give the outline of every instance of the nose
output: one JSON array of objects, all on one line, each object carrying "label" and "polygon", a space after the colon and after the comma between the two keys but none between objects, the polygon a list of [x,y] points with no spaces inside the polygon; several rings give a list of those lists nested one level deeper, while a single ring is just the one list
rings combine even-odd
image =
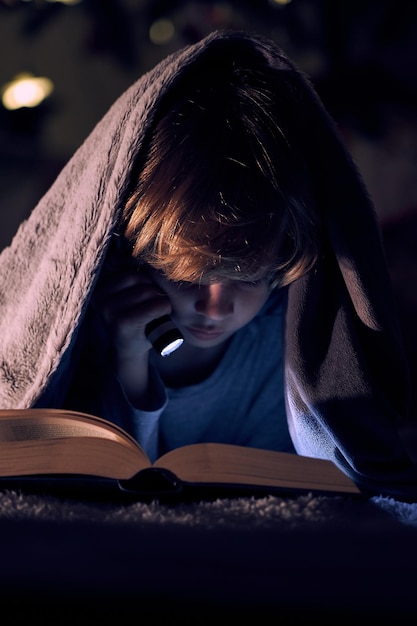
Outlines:
[{"label": "nose", "polygon": [[213,284],[201,286],[199,292],[195,305],[195,310],[199,313],[213,320],[221,320],[233,314],[234,308],[233,296],[230,289],[227,285],[216,283]]}]

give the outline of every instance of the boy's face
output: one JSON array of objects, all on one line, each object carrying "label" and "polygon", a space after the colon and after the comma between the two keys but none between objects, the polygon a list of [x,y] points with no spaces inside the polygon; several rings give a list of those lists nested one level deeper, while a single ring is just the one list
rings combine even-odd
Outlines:
[{"label": "boy's face", "polygon": [[168,296],[172,306],[171,316],[173,320],[183,334],[186,341],[190,344],[200,348],[208,348],[221,344],[238,330],[248,324],[259,312],[267,300],[271,290],[270,285],[267,279],[252,283],[239,280],[232,280],[207,284],[197,284],[186,282],[173,282],[167,279],[163,273],[148,266],[149,272],[155,282]]}]

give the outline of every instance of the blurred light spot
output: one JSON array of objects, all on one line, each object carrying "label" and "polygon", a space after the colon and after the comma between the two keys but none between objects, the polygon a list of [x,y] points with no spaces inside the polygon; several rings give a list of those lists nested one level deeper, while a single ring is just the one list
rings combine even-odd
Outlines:
[{"label": "blurred light spot", "polygon": [[173,38],[175,31],[174,25],[171,21],[167,19],[161,18],[152,23],[149,30],[149,37],[152,43],[159,45],[162,45],[167,43]]},{"label": "blurred light spot", "polygon": [[272,5],[283,6],[288,4],[293,0],[270,0],[270,1]]},{"label": "blurred light spot", "polygon": [[5,108],[9,110],[14,110],[25,107],[30,108],[36,107],[52,93],[53,89],[53,84],[51,80],[45,77],[36,77],[29,73],[23,73],[15,76],[13,80],[5,85],[1,90],[2,102]]}]

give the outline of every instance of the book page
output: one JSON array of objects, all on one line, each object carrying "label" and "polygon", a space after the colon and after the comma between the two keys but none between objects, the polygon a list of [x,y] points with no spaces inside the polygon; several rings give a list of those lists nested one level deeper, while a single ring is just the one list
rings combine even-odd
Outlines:
[{"label": "book page", "polygon": [[96,417],[70,411],[50,409],[29,409],[25,410],[0,410],[0,476],[17,476],[43,474],[83,474],[118,479],[128,479],[142,469],[149,467],[149,460],[137,442],[120,428]]},{"label": "book page", "polygon": [[75,412],[58,409],[23,409],[21,410],[0,410],[0,442],[58,438],[75,437],[98,437],[122,442],[126,445],[131,445],[135,448],[139,447],[136,441],[124,431],[117,426],[97,417]]},{"label": "book page", "polygon": [[118,436],[111,432],[100,429],[93,425],[74,422],[74,420],[63,418],[46,418],[41,419],[25,418],[17,420],[0,420],[0,442],[13,441],[29,441],[33,440],[74,437],[102,437],[108,439],[118,440]]},{"label": "book page", "polygon": [[301,456],[296,454],[223,444],[207,444],[190,445],[167,453],[154,464],[155,467],[165,467],[170,470],[182,480],[194,483],[207,482],[225,484],[235,484],[280,487],[291,489],[310,489],[341,492],[360,493],[354,482],[330,461]]}]

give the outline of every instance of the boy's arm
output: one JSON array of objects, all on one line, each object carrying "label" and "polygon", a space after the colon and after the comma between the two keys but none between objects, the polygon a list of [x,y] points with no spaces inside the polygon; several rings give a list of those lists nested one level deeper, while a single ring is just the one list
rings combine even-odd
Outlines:
[{"label": "boy's arm", "polygon": [[93,305],[103,321],[111,347],[112,356],[110,365],[129,401],[134,406],[145,411],[153,410],[155,402],[152,382],[149,371],[149,354],[151,345],[145,334],[146,325],[152,320],[171,312],[171,305],[167,296],[158,289],[144,267],[129,259],[122,258],[117,264],[113,262],[109,271],[104,270],[94,294]]},{"label": "boy's arm", "polygon": [[139,408],[132,403],[120,381],[115,376],[113,371],[109,369],[104,380],[103,390],[100,400],[101,406],[99,412],[103,418],[119,425],[131,434],[139,443],[153,462],[159,455],[158,443],[159,439],[159,419],[166,406],[168,401],[165,388],[157,372],[152,369],[149,373],[148,380],[149,385],[147,390],[149,399],[148,409]]}]

